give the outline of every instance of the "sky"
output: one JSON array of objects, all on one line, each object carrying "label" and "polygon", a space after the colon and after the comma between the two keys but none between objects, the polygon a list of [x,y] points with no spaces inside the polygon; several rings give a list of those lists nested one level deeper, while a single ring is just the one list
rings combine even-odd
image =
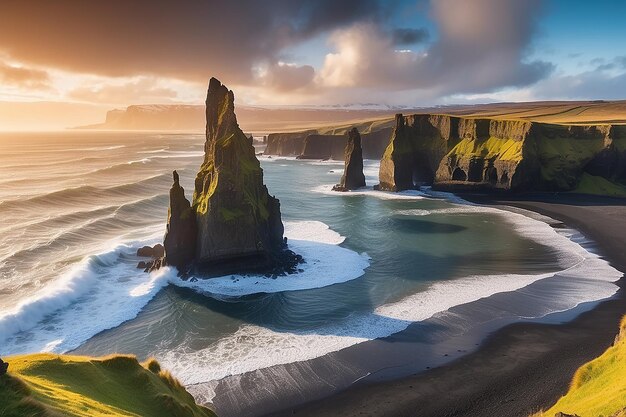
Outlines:
[{"label": "sky", "polygon": [[317,105],[367,103],[408,106],[505,101],[600,99],[626,99],[626,0],[282,0],[135,0],[131,1],[31,0],[2,0],[0,8],[0,111],[18,110],[28,102],[46,102],[77,112],[149,103],[203,103],[209,78],[214,75],[236,92],[238,104],[259,105]]}]

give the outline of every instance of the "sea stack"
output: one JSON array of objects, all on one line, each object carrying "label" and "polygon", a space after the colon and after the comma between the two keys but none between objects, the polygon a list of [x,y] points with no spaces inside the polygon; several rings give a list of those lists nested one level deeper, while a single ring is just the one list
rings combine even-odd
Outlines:
[{"label": "sea stack", "polygon": [[[165,246],[167,262],[180,267],[191,261],[195,270],[211,275],[257,271],[261,272],[292,271],[301,258],[286,249],[286,240],[283,236],[284,228],[281,219],[279,200],[269,194],[263,182],[263,171],[255,154],[252,140],[243,133],[238,124],[234,110],[234,94],[216,78],[211,78],[206,101],[206,136],[204,161],[195,179],[195,189],[191,206],[194,222],[185,220],[174,226],[174,206],[178,205],[177,213],[185,213],[188,204],[175,175],[171,195],[170,220],[167,235],[179,236],[180,245],[173,262],[169,260],[168,242]],[[195,247],[191,249],[190,240],[195,235]],[[186,232],[187,228],[193,228],[196,233]]]},{"label": "sea stack", "polygon": [[167,263],[177,267],[182,270],[191,264],[194,261],[197,235],[195,214],[192,209],[190,202],[185,198],[184,189],[180,184],[178,171],[173,171],[173,178],[174,182],[170,190],[170,205],[168,213],[167,229],[164,242]]},{"label": "sea stack", "polygon": [[335,185],[333,188],[334,191],[345,191],[357,189],[366,186],[363,170],[363,159],[360,134],[356,128],[352,128],[349,132],[344,154],[345,161],[344,172],[339,184]]}]

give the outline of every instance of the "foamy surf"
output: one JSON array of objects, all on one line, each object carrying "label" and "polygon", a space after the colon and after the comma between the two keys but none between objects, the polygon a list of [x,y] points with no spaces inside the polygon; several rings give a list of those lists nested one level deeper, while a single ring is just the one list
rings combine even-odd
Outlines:
[{"label": "foamy surf", "polygon": [[314,221],[286,222],[286,235],[289,239],[290,248],[302,255],[306,262],[300,266],[302,272],[273,279],[262,276],[230,276],[194,281],[184,281],[177,277],[175,270],[167,267],[147,275],[136,268],[134,255],[138,247],[156,242],[157,231],[144,241],[127,244],[121,244],[111,251],[86,258],[34,296],[24,299],[12,310],[0,313],[0,342],[3,346],[3,354],[12,354],[43,351],[64,352],[75,348],[101,331],[115,327],[137,316],[143,307],[166,285],[172,284],[193,289],[204,294],[239,296],[263,292],[291,291],[322,287],[358,278],[369,265],[368,257],[339,246],[345,238],[332,230],[324,223]]},{"label": "foamy surf", "polygon": [[[573,240],[575,234],[570,230],[556,230],[546,223],[552,220],[541,216],[528,217],[522,214],[486,207],[468,206],[422,212],[403,212],[402,215],[459,214],[486,212],[505,217],[517,232],[560,251],[559,263],[563,269],[553,272],[538,274],[502,274],[469,276],[453,280],[433,282],[426,290],[405,297],[397,301],[378,306],[370,313],[353,315],[344,320],[308,331],[286,331],[247,324],[242,325],[237,331],[202,349],[189,350],[181,349],[159,352],[162,362],[179,375],[185,384],[200,384],[272,366],[308,360],[367,341],[389,336],[404,330],[412,323],[423,321],[458,306],[488,298],[497,294],[510,293],[523,290],[539,282],[551,282],[552,287],[561,289],[549,297],[543,304],[531,307],[532,313],[520,318],[535,319],[554,313],[570,310],[585,302],[596,301],[611,297],[619,289],[614,283],[623,275],[597,255],[589,252]],[[211,392],[203,391],[203,395],[210,401]],[[512,311],[520,307],[511,305]]]}]

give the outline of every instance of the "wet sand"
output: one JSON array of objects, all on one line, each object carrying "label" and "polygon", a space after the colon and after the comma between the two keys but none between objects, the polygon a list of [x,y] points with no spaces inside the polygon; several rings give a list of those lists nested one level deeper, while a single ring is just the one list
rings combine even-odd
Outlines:
[{"label": "wet sand", "polygon": [[[621,316],[626,314],[626,301],[623,278],[618,283],[620,290],[615,296],[564,324],[517,323],[509,325],[493,333],[481,345],[479,349],[446,365],[411,376],[383,382],[355,384],[348,389],[319,400],[271,414],[273,416],[421,416],[525,416],[553,404],[566,390],[573,374],[579,366],[599,355],[613,343]],[[566,194],[530,194],[514,196],[490,196],[474,194],[462,197],[477,203],[492,205],[507,205],[534,211],[556,219],[578,230],[597,244],[597,250],[619,270],[626,271],[626,200]]]}]

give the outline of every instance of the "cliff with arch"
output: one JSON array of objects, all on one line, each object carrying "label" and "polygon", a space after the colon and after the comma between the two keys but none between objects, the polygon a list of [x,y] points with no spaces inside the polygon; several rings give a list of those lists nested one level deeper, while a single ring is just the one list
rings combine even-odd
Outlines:
[{"label": "cliff with arch", "polygon": [[601,194],[626,195],[622,184],[626,179],[626,125],[567,125],[540,123],[523,120],[511,120],[480,118],[469,118],[432,114],[398,115],[389,142],[381,160],[378,189],[396,191],[415,188],[421,185],[432,185],[436,188],[454,191],[485,190],[525,191],[529,190],[597,192]]}]

